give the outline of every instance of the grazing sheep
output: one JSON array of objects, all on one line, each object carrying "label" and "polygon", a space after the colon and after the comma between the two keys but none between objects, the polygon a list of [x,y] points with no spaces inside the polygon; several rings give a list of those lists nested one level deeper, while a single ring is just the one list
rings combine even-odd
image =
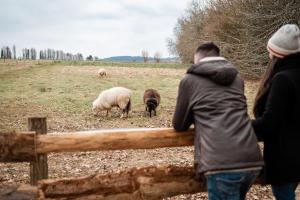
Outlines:
[{"label": "grazing sheep", "polygon": [[97,75],[100,77],[103,77],[107,75],[107,71],[105,69],[101,68],[97,71]]},{"label": "grazing sheep", "polygon": [[150,115],[151,118],[151,114],[153,110],[154,112],[154,116],[156,116],[156,108],[159,106],[160,102],[160,95],[156,90],[152,89],[147,89],[144,93],[143,100],[146,105],[146,111],[148,111]]},{"label": "grazing sheep", "polygon": [[121,118],[123,118],[125,113],[128,118],[128,112],[130,111],[131,107],[131,99],[132,91],[126,88],[122,87],[114,87],[109,89],[108,89],[101,92],[97,99],[93,102],[93,106],[92,109],[96,116],[97,115],[98,115],[100,111],[106,110],[107,111],[106,116],[108,116],[113,106],[114,107],[118,107],[122,109],[122,113]]}]

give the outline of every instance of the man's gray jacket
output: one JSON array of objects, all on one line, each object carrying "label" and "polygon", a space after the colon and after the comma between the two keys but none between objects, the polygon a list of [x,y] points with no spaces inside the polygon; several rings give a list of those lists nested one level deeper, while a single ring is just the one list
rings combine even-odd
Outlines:
[{"label": "man's gray jacket", "polygon": [[221,57],[208,57],[201,60],[199,64],[193,65],[188,69],[187,73],[180,82],[176,108],[173,120],[173,125],[176,131],[184,131],[188,129],[192,123],[195,127],[195,162],[198,163],[198,173],[202,173],[214,171],[231,170],[247,168],[258,167],[263,165],[263,160],[257,143],[257,139],[253,131],[251,123],[247,111],[246,99],[244,95],[244,85],[243,81],[238,75],[237,69],[228,61]]}]

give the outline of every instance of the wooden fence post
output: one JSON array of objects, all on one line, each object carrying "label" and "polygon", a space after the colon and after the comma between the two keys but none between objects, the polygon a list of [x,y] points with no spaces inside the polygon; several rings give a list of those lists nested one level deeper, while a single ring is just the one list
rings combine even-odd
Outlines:
[{"label": "wooden fence post", "polygon": [[[47,154],[37,154],[36,157],[36,161],[34,162],[30,162],[30,184],[33,185],[37,185],[37,181],[43,179],[47,179],[48,177],[48,171]],[[28,118],[28,130],[31,131],[35,131],[37,136],[38,135],[43,134],[47,134],[47,126],[46,117],[41,118],[37,117],[31,117],[33,118]],[[36,151],[36,147],[35,145],[35,149]]]}]

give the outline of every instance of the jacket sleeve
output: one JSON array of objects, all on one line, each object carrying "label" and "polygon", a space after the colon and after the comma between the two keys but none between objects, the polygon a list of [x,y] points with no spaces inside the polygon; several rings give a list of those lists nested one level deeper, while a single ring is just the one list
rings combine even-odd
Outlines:
[{"label": "jacket sleeve", "polygon": [[263,141],[267,134],[271,134],[277,131],[288,114],[289,110],[289,105],[293,102],[291,97],[292,93],[291,88],[291,82],[286,76],[282,75],[278,75],[273,78],[271,87],[269,95],[267,99],[265,110],[262,116],[252,121],[253,127],[258,139]]},{"label": "jacket sleeve", "polygon": [[193,113],[190,104],[190,87],[188,87],[188,84],[186,79],[182,79],[179,85],[179,89],[178,94],[177,101],[172,123],[175,130],[179,132],[188,130],[189,126],[194,122]]}]

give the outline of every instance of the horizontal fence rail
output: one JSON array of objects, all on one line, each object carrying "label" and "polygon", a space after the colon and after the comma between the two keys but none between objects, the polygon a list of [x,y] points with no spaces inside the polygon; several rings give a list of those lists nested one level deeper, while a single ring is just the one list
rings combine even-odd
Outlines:
[{"label": "horizontal fence rail", "polygon": [[34,142],[35,132],[30,131],[32,132],[27,131],[29,132],[25,132],[15,133],[16,132],[8,133],[0,133],[0,162],[29,162],[35,159],[35,146]]},{"label": "horizontal fence rail", "polygon": [[177,132],[171,128],[156,128],[142,129],[120,129],[98,130],[77,132],[59,133],[52,135],[38,135],[34,136],[34,132],[22,133],[4,133],[0,134],[0,152],[6,152],[0,155],[0,162],[12,162],[29,161],[33,159],[36,154],[44,154],[54,152],[73,152],[109,150],[140,149],[150,149],[168,147],[173,147],[192,146],[193,142],[194,134],[192,129],[185,132]]},{"label": "horizontal fence rail", "polygon": [[41,135],[37,136],[37,153],[64,152],[89,151],[100,150],[113,150],[136,149],[148,149],[168,147],[172,147],[189,146],[193,145],[193,137],[194,139],[193,129],[186,132],[175,132],[175,130],[171,128],[154,128],[142,129],[138,129],[120,129],[100,130],[77,132],[71,132],[64,134],[59,133],[55,135]]}]

